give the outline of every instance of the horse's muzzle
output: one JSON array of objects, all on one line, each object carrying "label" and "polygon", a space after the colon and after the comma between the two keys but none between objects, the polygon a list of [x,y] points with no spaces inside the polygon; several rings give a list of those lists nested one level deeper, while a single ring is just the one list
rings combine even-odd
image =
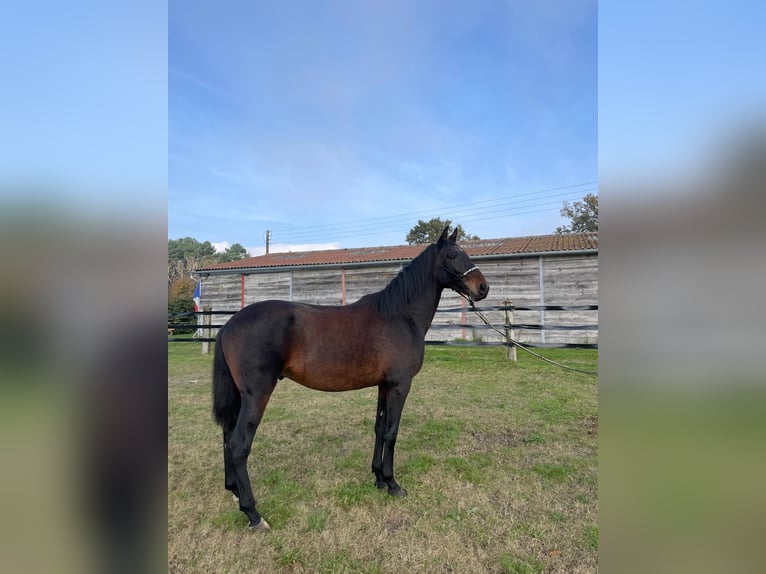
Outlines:
[{"label": "horse's muzzle", "polygon": [[474,301],[479,301],[485,299],[489,292],[489,285],[480,270],[476,269],[471,274],[464,278],[462,287],[466,290],[464,294]]}]

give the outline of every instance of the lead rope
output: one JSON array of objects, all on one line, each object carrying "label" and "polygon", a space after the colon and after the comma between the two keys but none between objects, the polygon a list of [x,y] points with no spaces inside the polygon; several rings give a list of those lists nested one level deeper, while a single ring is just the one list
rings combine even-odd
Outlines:
[{"label": "lead rope", "polygon": [[552,360],[532,351],[526,346],[511,338],[491,324],[484,314],[480,310],[476,308],[472,299],[464,297],[461,293],[461,297],[469,302],[472,311],[489,327],[501,335],[504,339],[508,339],[512,344],[541,360],[567,370],[576,372],[592,376],[598,376],[598,371],[587,371],[567,366]]}]

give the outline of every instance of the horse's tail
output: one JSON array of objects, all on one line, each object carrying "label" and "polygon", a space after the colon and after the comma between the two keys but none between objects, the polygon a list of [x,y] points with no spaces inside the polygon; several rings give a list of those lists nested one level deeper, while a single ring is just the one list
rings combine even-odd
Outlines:
[{"label": "horse's tail", "polygon": [[216,339],[213,363],[213,415],[218,424],[228,431],[234,428],[241,407],[241,397],[225,359],[221,342],[223,329],[220,329]]}]

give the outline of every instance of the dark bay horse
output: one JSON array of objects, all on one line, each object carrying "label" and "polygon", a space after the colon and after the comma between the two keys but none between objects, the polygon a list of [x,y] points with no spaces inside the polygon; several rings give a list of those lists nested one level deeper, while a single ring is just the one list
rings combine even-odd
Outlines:
[{"label": "dark bay horse", "polygon": [[234,315],[219,332],[215,347],[213,373],[213,415],[223,430],[225,485],[239,500],[239,507],[248,517],[251,529],[266,530],[270,527],[256,509],[247,469],[247,461],[254,437],[270,397],[279,379],[287,377],[309,388],[325,391],[342,391],[378,386],[378,391],[372,471],[378,488],[387,487],[392,496],[406,496],[406,491],[394,480],[394,450],[402,411],[413,377],[420,371],[424,357],[424,339],[433,319],[444,288],[450,288],[476,301],[487,297],[489,288],[483,275],[456,242],[457,229],[449,236],[446,227],[439,240],[430,245],[397,275],[382,291],[367,295],[347,306],[321,306],[278,301],[265,301],[249,305]]}]

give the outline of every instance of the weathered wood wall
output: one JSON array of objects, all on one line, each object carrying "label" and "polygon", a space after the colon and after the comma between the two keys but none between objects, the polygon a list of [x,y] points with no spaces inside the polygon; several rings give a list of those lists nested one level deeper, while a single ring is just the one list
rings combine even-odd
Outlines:
[{"label": "weathered wood wall", "polygon": [[370,267],[350,268],[345,270],[346,282],[346,303],[352,303],[358,300],[365,295],[371,293],[378,291],[385,287],[399,272],[403,268],[403,264],[389,263],[378,266]]},{"label": "weathered wood wall", "polygon": [[[507,300],[518,306],[549,305],[598,305],[598,258],[597,254],[520,257],[475,260],[490,285],[490,296],[477,306],[482,307],[500,306]],[[383,289],[403,267],[398,263],[382,263],[374,266],[338,268],[298,268],[287,271],[262,272],[245,275],[244,286],[245,304],[271,299],[277,299],[325,305],[342,305],[344,296],[343,287],[345,282],[345,303],[352,303],[365,295]],[[449,312],[437,312],[427,339],[432,340],[467,340],[500,341],[501,336],[493,331],[479,328],[474,329],[469,325],[482,325],[481,320],[467,308],[463,299],[452,290],[444,290],[439,309],[456,309]],[[241,308],[242,278],[241,273],[211,275],[202,279],[202,305],[218,310],[237,310]],[[581,325],[598,323],[598,311],[514,311],[514,324]],[[516,330],[516,338],[523,342],[598,343],[598,330],[584,330]],[[505,313],[500,310],[485,313],[493,324],[500,326],[505,322]],[[467,325],[456,329],[442,329],[441,325]],[[214,322],[221,325],[228,318],[217,315]]]},{"label": "weathered wood wall", "polygon": [[[230,275],[212,275],[202,278],[201,288],[200,307],[209,306],[215,311],[235,311],[241,309],[241,297],[240,274],[232,274]],[[215,316],[214,324],[219,324],[225,321],[226,316]]]}]

